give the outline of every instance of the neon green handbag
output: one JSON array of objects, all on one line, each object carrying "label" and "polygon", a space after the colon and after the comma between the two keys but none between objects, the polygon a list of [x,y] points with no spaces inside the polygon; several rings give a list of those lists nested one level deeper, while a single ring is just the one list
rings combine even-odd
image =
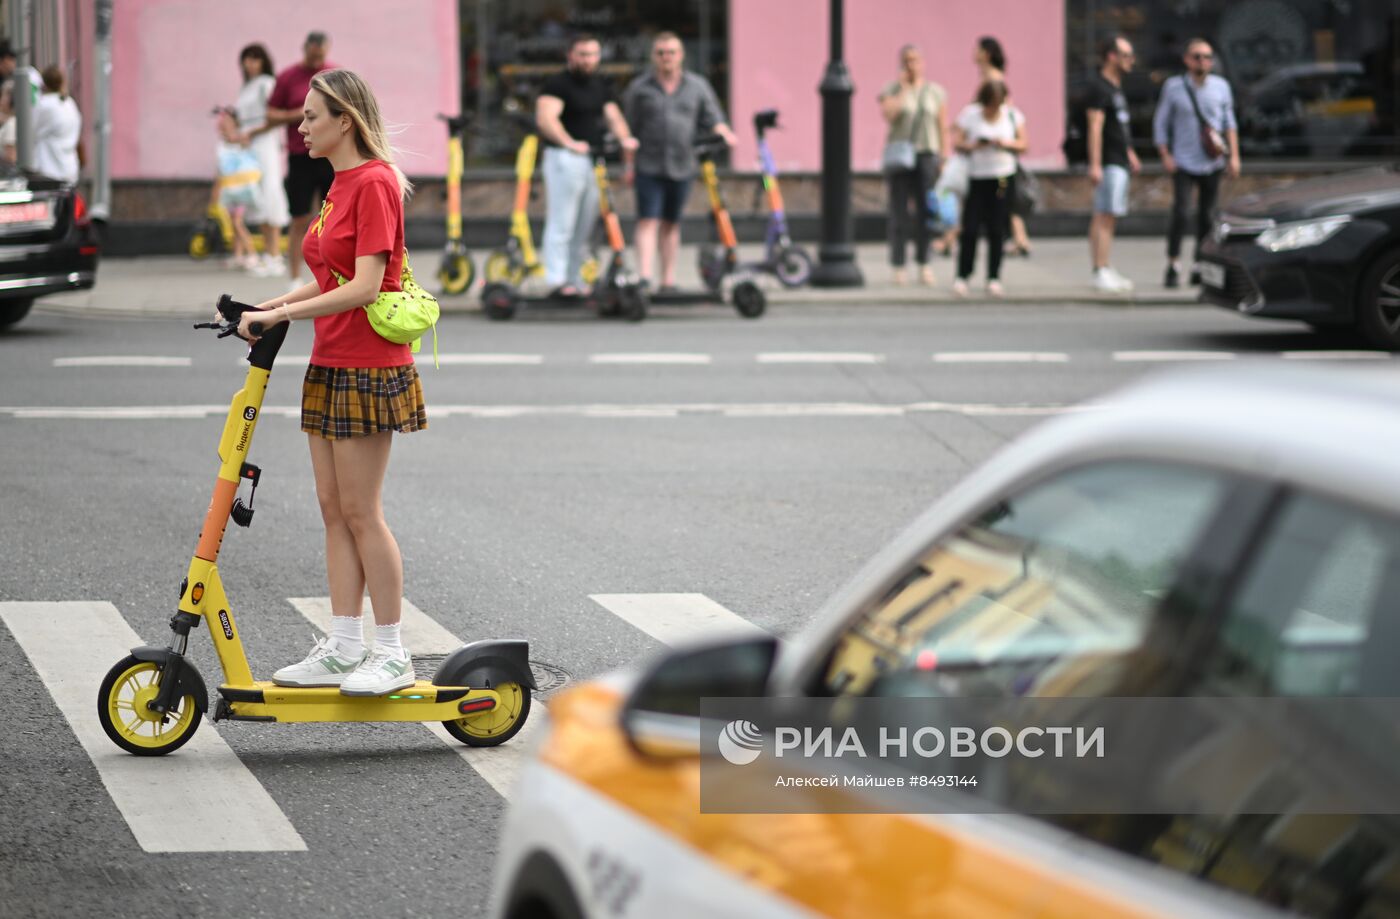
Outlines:
[{"label": "neon green handbag", "polygon": [[[439,367],[436,323],[440,315],[440,307],[435,297],[417,283],[410,267],[408,254],[405,249],[400,278],[402,291],[381,291],[375,301],[364,307],[370,323],[375,332],[390,342],[401,344],[411,344],[411,352],[418,353],[421,348],[421,338],[431,328],[433,335],[433,350],[435,367]],[[348,280],[336,272],[337,283],[344,285]]]}]

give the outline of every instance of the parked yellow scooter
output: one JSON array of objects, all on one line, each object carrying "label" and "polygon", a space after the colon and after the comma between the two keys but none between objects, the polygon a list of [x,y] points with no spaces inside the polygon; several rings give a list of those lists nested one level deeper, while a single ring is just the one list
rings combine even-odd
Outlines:
[{"label": "parked yellow scooter", "polygon": [[448,148],[449,159],[446,181],[446,241],[438,273],[440,289],[444,294],[457,295],[469,289],[475,277],[475,267],[463,239],[461,207],[461,184],[464,171],[464,148],[463,135],[470,116],[465,114],[455,117],[439,114],[438,118],[446,123],[449,137]]},{"label": "parked yellow scooter", "polygon": [[[286,687],[253,678],[216,562],[229,517],[245,528],[253,522],[253,498],[262,470],[247,461],[270,373],[288,327],[281,323],[264,332],[254,324],[254,332],[263,336],[251,347],[245,384],[232,398],[218,447],[220,467],[197,547],[180,588],[178,609],[170,621],[172,635],[166,647],[140,646],[110,669],[98,691],[98,715],[104,731],[120,748],[136,755],[154,756],[173,752],[190,740],[210,706],[204,681],[185,655],[190,630],[206,621],[224,674],[213,713],[214,720],[284,722],[438,721],[456,739],[469,746],[495,746],[518,734],[528,718],[535,682],[528,663],[528,643],[522,640],[485,640],[468,643],[447,656],[431,681],[418,680],[414,685],[387,695],[366,697],[341,695],[338,687]],[[194,327],[218,329],[220,338],[235,334],[241,315],[251,308],[224,295],[217,306],[224,323],[200,323]],[[236,494],[245,480],[252,486],[247,505]]]}]

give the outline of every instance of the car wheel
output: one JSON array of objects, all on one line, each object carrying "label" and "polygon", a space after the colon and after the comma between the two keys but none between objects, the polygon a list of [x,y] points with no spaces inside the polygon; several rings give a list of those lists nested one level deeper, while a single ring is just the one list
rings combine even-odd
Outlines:
[{"label": "car wheel", "polygon": [[0,301],[0,328],[4,328],[19,322],[28,314],[34,302],[34,298],[17,298]]},{"label": "car wheel", "polygon": [[1387,350],[1400,350],[1400,249],[1384,254],[1370,267],[1362,279],[1358,307],[1358,328],[1372,345]]}]

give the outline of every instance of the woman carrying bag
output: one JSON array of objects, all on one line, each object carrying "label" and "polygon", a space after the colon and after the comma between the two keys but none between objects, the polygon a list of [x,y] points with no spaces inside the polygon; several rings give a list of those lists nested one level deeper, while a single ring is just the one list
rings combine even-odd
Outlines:
[{"label": "woman carrying bag", "polygon": [[[346,695],[384,695],[413,684],[417,678],[400,630],[403,567],[399,547],[385,520],[381,498],[394,433],[411,433],[428,427],[424,397],[409,343],[390,341],[374,327],[370,309],[406,287],[403,200],[412,188],[394,161],[375,95],[359,76],[347,70],[326,70],[312,77],[299,129],[311,157],[327,159],[336,176],[301,250],[315,281],[242,314],[239,336],[256,341],[250,324],[315,320],[312,352],[302,388],[301,428],[307,433],[316,488],[325,527],[325,555],[332,610],[330,634],[317,641],[305,659],[276,671],[273,682],[289,686],[337,686]],[[362,636],[362,604],[367,589],[375,618],[374,645],[366,649]]]},{"label": "woman carrying bag", "polygon": [[908,242],[913,239],[921,283],[930,287],[936,280],[929,259],[932,216],[928,207],[929,193],[938,178],[942,154],[947,149],[948,127],[945,90],[939,85],[923,79],[923,56],[914,45],[905,45],[900,51],[901,72],[899,78],[884,88],[878,97],[882,114],[889,126],[881,164],[888,180],[890,259],[895,284],[903,286],[908,280],[905,267]]}]

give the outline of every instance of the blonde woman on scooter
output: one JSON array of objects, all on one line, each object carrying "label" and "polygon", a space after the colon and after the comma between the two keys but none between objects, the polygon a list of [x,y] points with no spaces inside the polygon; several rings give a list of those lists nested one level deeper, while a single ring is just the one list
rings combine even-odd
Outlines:
[{"label": "blonde woman on scooter", "polygon": [[[302,395],[302,428],[308,435],[317,493],[326,530],[326,563],[333,617],[329,635],[317,641],[307,657],[274,673],[274,682],[288,686],[339,686],[344,695],[383,695],[414,684],[417,675],[399,634],[404,572],[399,548],[384,518],[380,499],[394,432],[413,432],[427,427],[423,390],[408,345],[392,343],[375,333],[363,308],[384,291],[400,291],[404,246],[403,200],[411,186],[395,164],[375,97],[361,78],[349,70],[328,70],[313,77],[299,129],[311,157],[328,159],[336,175],[318,218],[308,231],[301,252],[316,281],[242,315],[238,334],[256,341],[249,324],[315,320],[315,337]],[[374,647],[365,649],[362,634],[362,597],[368,588],[376,624]]]}]

